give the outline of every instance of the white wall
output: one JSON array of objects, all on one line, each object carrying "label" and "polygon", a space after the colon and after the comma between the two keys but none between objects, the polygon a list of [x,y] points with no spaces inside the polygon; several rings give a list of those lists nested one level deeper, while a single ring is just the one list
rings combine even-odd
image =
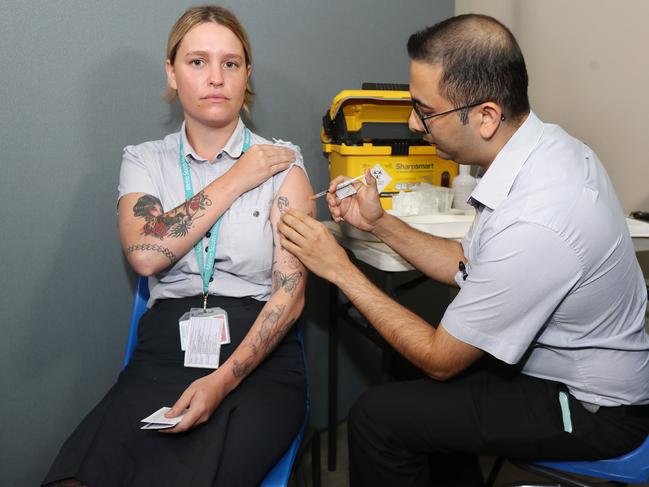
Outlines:
[{"label": "white wall", "polygon": [[607,169],[626,212],[638,209],[649,210],[649,54],[649,2],[642,0],[626,0],[622,1],[600,0],[455,0],[455,14],[480,13],[491,15],[506,24],[517,38],[526,59],[530,81],[529,91],[532,108],[544,121],[556,123],[591,146],[597,153]]}]

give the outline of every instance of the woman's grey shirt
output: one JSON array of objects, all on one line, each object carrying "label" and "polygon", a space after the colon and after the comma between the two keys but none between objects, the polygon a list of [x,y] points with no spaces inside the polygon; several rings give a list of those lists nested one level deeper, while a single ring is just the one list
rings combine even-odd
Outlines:
[{"label": "woman's grey shirt", "polygon": [[[237,198],[223,215],[218,236],[213,280],[209,285],[209,294],[232,297],[250,297],[262,301],[268,301],[271,291],[271,270],[273,254],[273,233],[269,217],[272,204],[290,168]],[[198,156],[187,139],[184,124],[180,131],[169,135],[163,139],[125,147],[118,186],[119,198],[130,193],[146,193],[159,199],[165,213],[186,201],[180,164],[180,142],[182,136],[183,146],[183,156],[189,165],[195,194],[228,171],[242,154],[245,126],[240,118],[236,129],[221,151],[210,161]],[[159,298],[178,298],[202,294],[202,280],[193,248],[172,266],[148,279],[151,295],[149,306]],[[299,147],[283,141],[271,141],[251,132],[250,144],[275,144],[287,146],[296,152],[296,159],[292,167],[296,165],[305,170]],[[203,238],[202,245],[205,256],[209,238]]]}]

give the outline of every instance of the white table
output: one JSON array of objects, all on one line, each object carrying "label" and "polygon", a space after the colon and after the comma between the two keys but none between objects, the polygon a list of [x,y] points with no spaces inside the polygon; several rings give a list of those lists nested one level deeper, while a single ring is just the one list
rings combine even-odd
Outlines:
[{"label": "white table", "polygon": [[[370,265],[380,270],[390,272],[399,272],[413,270],[413,267],[389,247],[385,244],[381,242],[374,242],[350,238],[344,235],[341,230],[339,224],[332,221],[323,222],[343,247],[351,251],[357,259]],[[627,218],[627,225],[631,234],[635,250],[637,252],[649,251],[649,223],[644,222]],[[464,233],[469,230],[470,224],[467,224]],[[461,234],[455,236],[458,240],[462,238]]]}]

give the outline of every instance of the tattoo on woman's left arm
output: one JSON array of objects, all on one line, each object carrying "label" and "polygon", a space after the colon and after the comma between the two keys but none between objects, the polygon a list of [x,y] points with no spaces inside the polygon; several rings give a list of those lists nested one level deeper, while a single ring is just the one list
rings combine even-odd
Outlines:
[{"label": "tattoo on woman's left arm", "polygon": [[[251,353],[246,359],[241,362],[233,359],[233,375],[238,378],[243,378],[253,369],[257,359],[262,359],[275,348],[278,343],[282,340],[295,321],[291,319],[282,324],[282,317],[286,308],[285,304],[279,304],[269,310],[262,311],[262,321],[259,328],[250,341],[249,346]],[[262,357],[257,357],[262,353]]]},{"label": "tattoo on woman's left arm", "polygon": [[279,270],[273,270],[273,285],[272,287],[274,292],[280,289],[284,289],[291,297],[293,297],[293,293],[300,283],[302,279],[302,271],[297,271],[290,274],[285,274]]},{"label": "tattoo on woman's left arm", "polygon": [[279,196],[277,199],[277,206],[281,214],[284,214],[289,208],[290,204],[289,199],[285,196]]}]

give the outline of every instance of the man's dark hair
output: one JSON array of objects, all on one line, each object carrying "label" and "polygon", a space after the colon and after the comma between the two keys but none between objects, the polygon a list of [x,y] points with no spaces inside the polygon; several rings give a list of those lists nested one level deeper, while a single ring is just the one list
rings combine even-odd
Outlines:
[{"label": "man's dark hair", "polygon": [[[491,17],[475,14],[468,14],[450,18],[415,33],[409,38],[407,46],[409,55],[412,60],[441,65],[443,72],[438,87],[442,95],[458,107],[480,102],[491,101],[501,106],[506,117],[517,118],[529,112],[530,108],[527,94],[528,78],[524,59],[516,39],[507,27]],[[466,121],[466,112],[460,116]]]}]

